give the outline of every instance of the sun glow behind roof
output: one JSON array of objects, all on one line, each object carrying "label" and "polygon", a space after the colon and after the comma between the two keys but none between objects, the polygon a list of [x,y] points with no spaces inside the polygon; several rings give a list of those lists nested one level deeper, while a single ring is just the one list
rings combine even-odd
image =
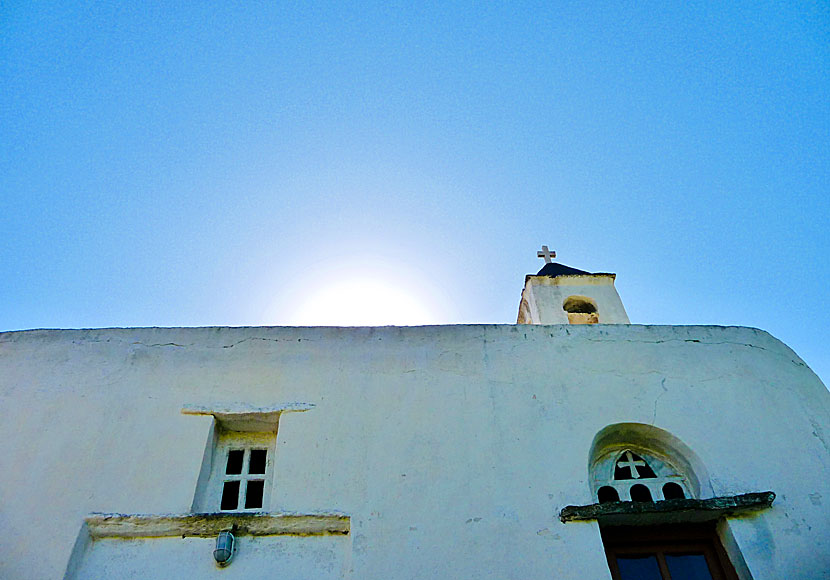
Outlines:
[{"label": "sun glow behind roof", "polygon": [[354,326],[421,325],[438,324],[439,320],[433,309],[428,306],[426,301],[413,293],[381,279],[365,278],[328,283],[324,286],[312,289],[290,318],[290,324],[300,326]]}]

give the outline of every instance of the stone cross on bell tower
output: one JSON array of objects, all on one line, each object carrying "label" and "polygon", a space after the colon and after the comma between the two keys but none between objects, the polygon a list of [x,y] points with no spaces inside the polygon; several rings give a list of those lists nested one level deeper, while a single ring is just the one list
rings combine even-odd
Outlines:
[{"label": "stone cross on bell tower", "polygon": [[550,251],[547,245],[542,245],[542,250],[537,252],[537,257],[544,258],[546,264],[552,263],[551,259],[556,257],[556,251]]}]

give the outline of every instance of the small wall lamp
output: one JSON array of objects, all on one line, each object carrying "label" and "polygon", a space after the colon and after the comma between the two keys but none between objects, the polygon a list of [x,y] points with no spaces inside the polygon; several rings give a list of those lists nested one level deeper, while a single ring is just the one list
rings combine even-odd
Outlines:
[{"label": "small wall lamp", "polygon": [[230,562],[234,554],[235,536],[229,531],[223,531],[219,533],[216,542],[216,546],[213,552],[213,556],[218,565],[221,567],[227,566]]}]

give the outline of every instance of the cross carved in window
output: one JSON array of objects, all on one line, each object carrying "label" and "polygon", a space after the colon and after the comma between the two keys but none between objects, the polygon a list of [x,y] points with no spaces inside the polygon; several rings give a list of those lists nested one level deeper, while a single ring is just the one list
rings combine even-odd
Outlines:
[{"label": "cross carved in window", "polygon": [[629,448],[609,453],[595,463],[592,469],[593,479],[598,503],[624,501],[647,502],[691,497],[685,476],[666,460],[641,452],[636,453]]},{"label": "cross carved in window", "polygon": [[654,472],[645,460],[638,455],[634,454],[629,450],[626,450],[617,461],[615,468],[614,479],[618,480],[646,478],[652,478],[656,477]]}]

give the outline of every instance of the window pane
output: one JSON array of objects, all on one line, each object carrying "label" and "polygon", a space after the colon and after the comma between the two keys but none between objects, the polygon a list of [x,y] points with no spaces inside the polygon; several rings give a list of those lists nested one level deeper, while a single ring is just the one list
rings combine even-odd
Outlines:
[{"label": "window pane", "polygon": [[656,556],[652,555],[616,555],[621,580],[662,580],[662,576],[659,567]]},{"label": "window pane", "polygon": [[700,553],[696,554],[672,555],[665,555],[667,565],[671,574],[672,580],[712,580],[712,576],[710,572],[704,555]]},{"label": "window pane", "polygon": [[253,449],[251,452],[248,474],[265,474],[266,468],[266,464],[267,450],[263,449]]},{"label": "window pane", "polygon": [[264,481],[260,480],[254,480],[247,483],[245,503],[245,509],[250,509],[261,508],[263,503]]},{"label": "window pane", "polygon": [[226,474],[231,475],[241,475],[244,455],[244,450],[230,450],[228,454],[228,459],[226,469]]},{"label": "window pane", "polygon": [[238,497],[240,486],[240,481],[229,481],[224,483],[220,507],[220,510],[233,510],[237,509],[238,503]]}]

